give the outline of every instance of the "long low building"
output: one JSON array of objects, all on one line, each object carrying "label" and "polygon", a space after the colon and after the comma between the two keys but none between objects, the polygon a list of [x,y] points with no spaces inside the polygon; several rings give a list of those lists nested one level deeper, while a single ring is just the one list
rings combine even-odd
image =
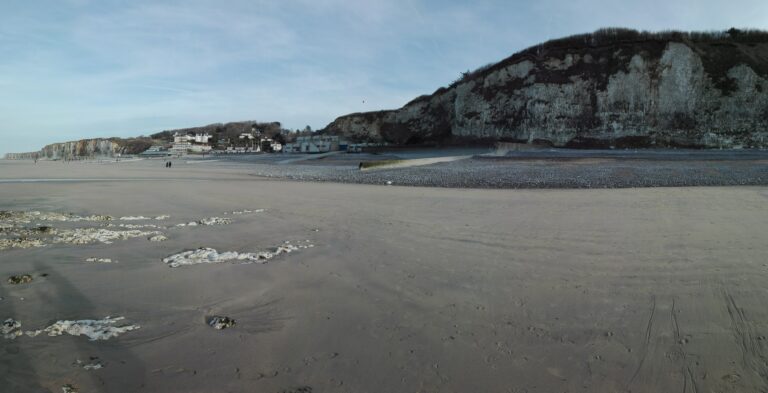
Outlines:
[{"label": "long low building", "polygon": [[303,136],[297,137],[295,142],[286,144],[283,148],[283,153],[322,153],[334,151],[338,151],[340,147],[339,137],[330,135],[313,135],[311,136]]},{"label": "long low building", "polygon": [[39,151],[37,152],[14,153],[6,153],[4,157],[4,159],[9,160],[30,160],[37,159],[42,155]]},{"label": "long low building", "polygon": [[172,155],[171,151],[163,146],[151,146],[150,148],[139,154],[139,156],[146,157],[167,157]]}]

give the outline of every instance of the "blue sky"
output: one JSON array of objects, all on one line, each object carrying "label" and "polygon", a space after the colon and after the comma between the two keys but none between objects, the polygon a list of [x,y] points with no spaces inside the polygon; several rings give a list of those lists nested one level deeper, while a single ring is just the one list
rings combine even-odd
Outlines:
[{"label": "blue sky", "polygon": [[0,5],[0,152],[37,150],[47,143],[93,137],[135,136],[167,129],[238,120],[281,121],[287,128],[321,128],[341,114],[398,107],[415,97],[450,83],[463,71],[499,60],[519,50],[548,39],[614,25],[640,29],[721,30],[732,26],[768,29],[768,1],[676,0],[619,1],[599,0],[477,1],[371,0],[216,0],[153,1],[137,0],[1,0]]}]

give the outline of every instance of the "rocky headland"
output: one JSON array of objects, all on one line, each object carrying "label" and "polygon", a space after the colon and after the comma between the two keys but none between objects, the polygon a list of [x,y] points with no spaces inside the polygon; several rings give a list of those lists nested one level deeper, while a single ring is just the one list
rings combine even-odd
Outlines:
[{"label": "rocky headland", "polygon": [[412,100],[400,109],[352,114],[337,118],[324,130],[358,141],[386,142],[394,144],[418,144],[428,142],[469,143],[487,141],[504,141],[534,143],[559,147],[622,148],[633,147],[750,148],[768,147],[768,32],[733,30],[722,32],[700,33],[663,32],[652,33],[623,29],[604,29],[596,32],[554,40],[526,49],[501,61],[464,74],[450,86]]}]

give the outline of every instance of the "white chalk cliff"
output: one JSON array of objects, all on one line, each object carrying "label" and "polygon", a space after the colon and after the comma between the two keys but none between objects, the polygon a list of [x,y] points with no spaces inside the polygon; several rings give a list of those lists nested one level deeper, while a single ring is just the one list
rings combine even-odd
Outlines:
[{"label": "white chalk cliff", "polygon": [[747,36],[736,30],[713,35],[678,33],[654,34],[618,30],[565,38],[527,49],[500,62],[467,74],[448,88],[440,88],[434,94],[420,97],[396,110],[352,114],[340,117],[326,127],[327,132],[343,135],[355,141],[371,141],[401,144],[428,142],[494,140],[532,142],[571,147],[654,147],[675,146],[717,148],[768,147],[768,34],[760,32]]}]

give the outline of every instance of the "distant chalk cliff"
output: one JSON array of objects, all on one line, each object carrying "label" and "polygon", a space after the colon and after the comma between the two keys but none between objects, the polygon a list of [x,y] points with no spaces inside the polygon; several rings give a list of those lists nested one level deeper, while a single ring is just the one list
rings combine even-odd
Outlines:
[{"label": "distant chalk cliff", "polygon": [[48,144],[39,151],[22,153],[9,153],[5,155],[5,159],[37,159],[62,160],[105,157],[113,157],[123,154],[133,155],[141,153],[154,144],[167,145],[173,140],[173,135],[177,133],[183,134],[194,133],[207,133],[212,136],[211,140],[214,145],[217,141],[226,140],[237,141],[239,134],[256,131],[263,135],[275,138],[282,138],[281,134],[282,130],[281,123],[277,122],[240,121],[227,123],[215,123],[204,126],[161,131],[147,137],[125,138],[98,138]]},{"label": "distant chalk cliff", "polygon": [[113,157],[123,154],[137,154],[147,149],[153,142],[145,138],[134,138],[130,139],[112,138],[107,139],[101,138],[94,139],[86,139],[75,141],[55,143],[44,146],[41,150],[36,152],[16,153],[7,153],[5,159],[37,159],[66,160],[82,158]]}]

